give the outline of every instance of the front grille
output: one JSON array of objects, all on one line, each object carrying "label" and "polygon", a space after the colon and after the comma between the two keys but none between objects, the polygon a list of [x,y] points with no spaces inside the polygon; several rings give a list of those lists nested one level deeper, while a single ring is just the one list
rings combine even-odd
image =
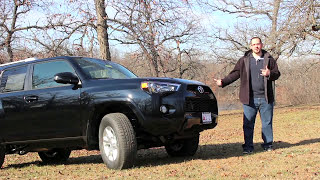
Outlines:
[{"label": "front grille", "polygon": [[[214,98],[213,94],[211,90],[208,86],[198,85],[188,85],[187,90],[187,91],[191,92],[197,96],[197,97],[201,98],[214,99]],[[199,92],[198,88],[199,86],[203,88],[204,92],[202,93]]]},{"label": "front grille", "polygon": [[[216,99],[213,93],[209,87],[204,85],[188,85],[186,90],[194,94],[194,96],[186,97],[185,100],[184,108],[186,112],[215,112],[217,108]],[[203,88],[203,92],[201,92],[198,90],[202,88],[201,87]]]},{"label": "front grille", "polygon": [[211,99],[197,98],[187,97],[185,101],[184,107],[186,112],[213,112],[215,107],[216,107],[216,103],[215,101]]},{"label": "front grille", "polygon": [[188,85],[187,88],[188,91],[191,91],[198,92],[198,87],[200,86],[204,89],[204,93],[212,93],[211,89],[207,86],[203,85]]}]

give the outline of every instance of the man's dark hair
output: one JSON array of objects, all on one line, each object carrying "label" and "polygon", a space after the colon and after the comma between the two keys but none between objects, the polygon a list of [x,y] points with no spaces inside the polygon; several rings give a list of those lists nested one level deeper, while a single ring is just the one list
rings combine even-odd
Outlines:
[{"label": "man's dark hair", "polygon": [[260,37],[254,36],[256,37],[252,37],[250,41],[250,45],[251,44],[253,39],[259,39],[261,44],[262,42],[262,41]]}]

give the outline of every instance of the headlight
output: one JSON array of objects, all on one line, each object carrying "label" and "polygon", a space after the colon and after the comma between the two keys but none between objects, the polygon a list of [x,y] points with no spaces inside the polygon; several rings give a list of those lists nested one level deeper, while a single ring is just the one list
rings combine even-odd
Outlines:
[{"label": "headlight", "polygon": [[171,83],[161,82],[151,82],[147,81],[149,82],[141,82],[141,89],[150,94],[153,93],[159,93],[174,92],[179,90],[180,84]]}]

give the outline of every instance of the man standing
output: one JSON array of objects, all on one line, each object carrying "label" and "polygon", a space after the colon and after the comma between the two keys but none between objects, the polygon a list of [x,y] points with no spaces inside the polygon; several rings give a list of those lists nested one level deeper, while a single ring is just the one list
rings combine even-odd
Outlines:
[{"label": "man standing", "polygon": [[263,45],[261,39],[258,37],[253,37],[250,42],[250,50],[246,52],[244,56],[239,59],[234,68],[224,79],[214,79],[219,87],[225,87],[240,78],[240,92],[239,94],[240,100],[243,104],[243,123],[244,139],[245,143],[242,145],[244,154],[248,154],[252,153],[254,149],[253,144],[253,138],[255,121],[258,110],[259,111],[262,123],[262,138],[264,142],[262,146],[265,151],[272,151],[273,135],[272,123],[274,103],[274,97],[272,85],[272,81],[276,80],[281,76],[276,62],[268,52],[262,49]]}]

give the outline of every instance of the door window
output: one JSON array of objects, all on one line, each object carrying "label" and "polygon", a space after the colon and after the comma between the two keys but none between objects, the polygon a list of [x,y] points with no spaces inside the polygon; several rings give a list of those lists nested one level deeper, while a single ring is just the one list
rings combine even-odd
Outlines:
[{"label": "door window", "polygon": [[64,84],[56,83],[54,80],[54,75],[61,72],[70,72],[75,73],[74,69],[72,67],[68,62],[64,61],[50,61],[52,62],[48,62],[36,64],[34,66],[32,81],[32,88],[35,89],[45,88],[62,86],[66,86],[69,84]]},{"label": "door window", "polygon": [[1,78],[1,82],[0,86],[1,92],[6,92],[19,91],[24,89],[25,79],[27,70],[27,66],[21,66],[23,67],[19,67],[10,69],[4,71]]}]

